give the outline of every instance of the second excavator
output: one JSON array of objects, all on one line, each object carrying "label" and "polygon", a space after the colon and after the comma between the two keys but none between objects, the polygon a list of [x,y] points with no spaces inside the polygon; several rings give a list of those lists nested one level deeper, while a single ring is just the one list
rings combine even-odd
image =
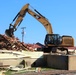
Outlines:
[{"label": "second excavator", "polygon": [[[45,17],[35,9],[33,10],[32,10],[28,7],[31,5],[27,4],[23,6],[22,9],[21,9],[13,20],[9,27],[9,29],[6,29],[5,33],[7,34],[5,35],[9,35],[7,36],[12,37],[13,36],[15,31],[16,31],[18,27],[21,23],[23,19],[26,14],[27,13],[31,15],[32,16],[42,24],[45,28],[47,32],[46,36],[45,37],[45,41],[44,39],[45,46],[46,46],[51,49],[52,48],[56,47],[57,48],[65,49],[65,47],[73,47],[74,45],[74,40],[72,36],[63,36],[65,35],[61,36],[58,34],[54,34],[53,32],[51,23],[48,21],[46,17]],[[14,23],[14,24],[13,25],[13,23]],[[51,50],[50,49],[50,51],[51,51]]]}]

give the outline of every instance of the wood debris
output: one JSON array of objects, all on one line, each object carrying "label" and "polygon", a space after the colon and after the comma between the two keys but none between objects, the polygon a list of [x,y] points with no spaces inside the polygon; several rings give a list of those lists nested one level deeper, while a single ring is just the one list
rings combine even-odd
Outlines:
[{"label": "wood debris", "polygon": [[0,34],[0,49],[3,50],[28,50],[33,51],[37,48],[41,48],[42,47],[37,44],[25,44],[25,43],[20,41],[18,38],[14,37],[9,37],[5,35]]}]

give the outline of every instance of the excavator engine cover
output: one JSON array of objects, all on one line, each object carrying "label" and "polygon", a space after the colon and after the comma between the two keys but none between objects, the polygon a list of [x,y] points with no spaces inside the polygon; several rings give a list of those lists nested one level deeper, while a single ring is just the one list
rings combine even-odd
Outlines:
[{"label": "excavator engine cover", "polygon": [[63,40],[61,45],[64,46],[70,47],[74,47],[74,40],[72,36],[68,36],[64,35],[62,36],[62,40]]}]

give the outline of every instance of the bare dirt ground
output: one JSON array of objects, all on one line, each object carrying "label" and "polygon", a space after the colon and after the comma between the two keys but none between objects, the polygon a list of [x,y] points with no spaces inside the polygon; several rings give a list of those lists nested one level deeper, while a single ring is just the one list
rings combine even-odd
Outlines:
[{"label": "bare dirt ground", "polygon": [[64,70],[50,70],[46,71],[36,72],[32,71],[34,72],[28,72],[22,73],[12,74],[15,75],[76,75],[76,70],[72,71]]}]

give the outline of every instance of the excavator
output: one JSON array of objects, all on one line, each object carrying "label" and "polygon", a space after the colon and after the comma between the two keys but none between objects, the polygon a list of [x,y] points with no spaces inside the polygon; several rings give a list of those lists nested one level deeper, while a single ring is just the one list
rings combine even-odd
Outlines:
[{"label": "excavator", "polygon": [[74,40],[72,36],[69,36],[65,35],[61,36],[58,34],[54,34],[52,29],[52,25],[51,24],[46,17],[45,17],[35,9],[31,10],[33,9],[30,9],[30,4],[29,3],[25,5],[22,7],[22,8],[15,17],[9,27],[10,28],[5,30],[5,34],[10,37],[13,37],[14,36],[14,32],[16,31],[18,27],[21,23],[27,12],[29,14],[41,23],[45,28],[47,32],[47,34],[46,34],[44,42],[46,47],[49,48],[51,49],[49,50],[50,52],[52,48],[56,48],[54,47],[59,48],[62,50],[66,48],[64,47],[73,47],[74,45]]}]

